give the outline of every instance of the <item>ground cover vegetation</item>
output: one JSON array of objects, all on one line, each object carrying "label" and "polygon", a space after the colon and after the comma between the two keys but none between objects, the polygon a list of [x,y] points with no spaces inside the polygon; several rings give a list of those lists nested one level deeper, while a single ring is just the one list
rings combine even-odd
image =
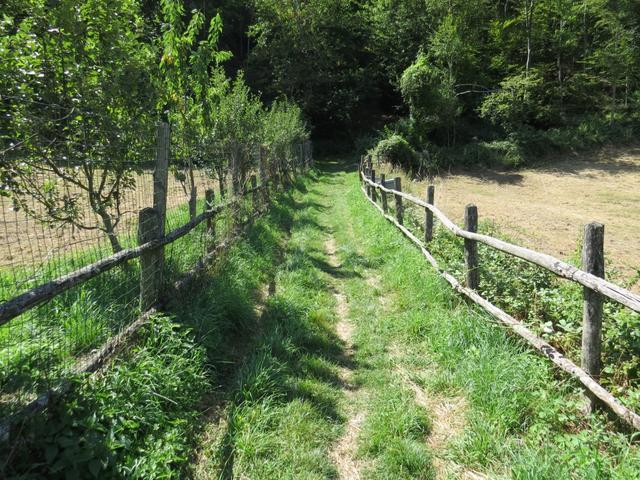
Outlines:
[{"label": "ground cover vegetation", "polygon": [[[581,355],[583,288],[572,282],[563,281],[544,269],[504,254],[484,245],[480,245],[480,293],[492,302],[529,326],[537,334],[551,343],[574,362],[579,363]],[[637,380],[640,367],[640,345],[637,340],[640,326],[640,315],[613,301],[606,301],[604,309],[602,352],[603,371],[600,382],[634,410],[640,409],[640,385]],[[463,241],[443,228],[439,228],[429,248],[445,270],[451,273],[463,283],[465,276]],[[420,235],[424,214],[419,208],[407,208],[407,223]],[[507,241],[511,240],[491,221],[482,221],[479,227],[480,232]],[[605,274],[610,281],[627,287],[635,282],[636,278],[625,280],[615,269],[607,268]],[[582,247],[579,243],[572,255],[567,259],[570,264],[580,267]]]},{"label": "ground cover vegetation", "polygon": [[[283,196],[275,200],[269,213],[251,226],[243,239],[221,255],[213,268],[192,285],[182,298],[171,302],[165,312],[155,316],[136,336],[131,348],[116,357],[106,369],[97,375],[72,379],[76,386],[69,394],[21,425],[20,434],[12,445],[3,445],[0,466],[3,478],[182,478],[191,468],[195,443],[209,399],[216,395],[215,389],[239,366],[239,352],[251,342],[257,331],[257,313],[254,306],[259,302],[261,288],[273,279],[292,214],[291,197]],[[182,256],[199,249],[189,241],[182,245]]]}]

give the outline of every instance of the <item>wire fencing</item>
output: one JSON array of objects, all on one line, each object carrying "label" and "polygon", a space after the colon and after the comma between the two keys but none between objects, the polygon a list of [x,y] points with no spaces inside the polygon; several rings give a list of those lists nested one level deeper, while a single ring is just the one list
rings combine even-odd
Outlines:
[{"label": "wire fencing", "polygon": [[[285,185],[296,172],[309,168],[313,162],[310,142],[303,137],[277,153],[267,145],[252,145],[242,162],[230,162],[219,159],[174,158],[170,153],[169,125],[161,122],[156,140],[143,153],[149,162],[119,162],[114,170],[104,163],[95,165],[85,161],[75,163],[43,159],[42,163],[17,164],[10,184],[5,176],[0,207],[0,418],[9,418],[38,402],[94,357],[107,344],[132,325],[150,308],[162,303],[167,289],[195,267],[210,259],[215,246],[234,233],[259,210],[264,209],[270,190]],[[155,230],[149,230],[145,219],[158,219]]]}]

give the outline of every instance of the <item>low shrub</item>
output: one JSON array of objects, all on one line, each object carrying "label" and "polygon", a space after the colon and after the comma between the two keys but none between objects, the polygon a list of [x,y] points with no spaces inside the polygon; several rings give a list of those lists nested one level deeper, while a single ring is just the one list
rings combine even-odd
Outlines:
[{"label": "low shrub", "polygon": [[421,166],[420,156],[404,137],[397,134],[394,134],[381,140],[370,153],[376,161],[389,163],[395,167],[399,167],[411,172],[417,172]]}]

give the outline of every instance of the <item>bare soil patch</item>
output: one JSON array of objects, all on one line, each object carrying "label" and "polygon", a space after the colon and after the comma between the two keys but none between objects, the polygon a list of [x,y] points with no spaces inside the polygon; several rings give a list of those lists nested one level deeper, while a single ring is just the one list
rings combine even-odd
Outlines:
[{"label": "bare soil patch", "polygon": [[[330,453],[332,459],[338,471],[338,478],[342,480],[360,480],[361,463],[356,457],[357,438],[365,418],[364,412],[358,411],[351,414],[346,424],[344,433]],[[346,297],[336,288],[334,294],[336,301],[336,313],[338,320],[336,327],[336,333],[345,345],[345,355],[350,358],[354,355],[352,339],[354,329],[348,318],[348,306]],[[350,405],[354,405],[354,399],[356,392],[351,380],[353,373],[351,369],[344,367],[340,369],[340,379],[344,386],[343,391]],[[337,249],[335,240],[331,235],[325,244],[325,248],[330,266],[335,269],[340,269],[340,264],[336,255]]]},{"label": "bare soil patch", "polygon": [[[521,245],[562,258],[567,258],[576,252],[584,225],[594,220],[605,225],[605,254],[609,263],[608,268],[618,270],[621,277],[619,281],[632,279],[640,268],[640,236],[636,235],[640,227],[640,146],[622,148],[608,148],[586,155],[571,154],[548,161],[543,165],[518,171],[502,171],[486,169],[464,170],[439,175],[434,178],[436,205],[456,222],[462,223],[464,206],[470,202],[478,206],[480,218],[493,220],[504,233]],[[427,181],[415,182],[407,180],[403,183],[410,192],[421,198],[425,196]],[[636,279],[633,289],[640,292],[640,283]]]}]

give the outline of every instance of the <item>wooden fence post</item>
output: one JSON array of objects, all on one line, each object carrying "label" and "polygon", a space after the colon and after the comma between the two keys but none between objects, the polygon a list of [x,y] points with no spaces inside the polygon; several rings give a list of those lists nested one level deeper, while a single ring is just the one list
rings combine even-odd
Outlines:
[{"label": "wooden fence post", "polygon": [[[425,208],[425,242],[428,243],[432,241],[433,237],[433,213],[427,208]],[[435,188],[433,185],[429,185],[427,188],[426,200],[428,204],[433,205],[434,203],[434,194]]]},{"label": "wooden fence post", "polygon": [[[402,197],[396,194],[395,196],[394,194],[395,200],[396,218],[399,224],[403,225],[403,208]],[[395,184],[394,189],[400,192],[402,191],[401,186],[401,177],[395,177],[394,182]]]},{"label": "wooden fence post", "polygon": [[[209,217],[206,222],[206,239],[207,237],[206,246],[207,252],[210,253],[215,247],[215,217]],[[213,209],[215,202],[215,193],[213,189],[207,189],[205,193],[205,202],[204,209],[205,213],[210,211]]]},{"label": "wooden fence post", "polygon": [[254,211],[257,211],[258,199],[257,181],[256,176],[255,174],[252,174],[250,178],[250,182],[252,191],[252,199],[253,207]]},{"label": "wooden fence post", "polygon": [[304,152],[304,144],[302,141],[299,145],[299,168],[301,172],[305,172]]},{"label": "wooden fence post", "polygon": [[[164,236],[166,227],[166,218],[168,187],[169,160],[170,150],[170,125],[165,121],[158,123],[157,133],[156,156],[153,177],[153,183],[154,187],[153,194],[153,208],[158,215],[159,231],[159,236]],[[160,248],[154,260],[158,263],[157,268],[161,274],[164,269],[164,248]],[[144,301],[141,306],[145,307]]]},{"label": "wooden fence post", "polygon": [[[583,293],[583,320],[581,365],[586,372],[598,382],[601,371],[601,339],[603,308],[603,299],[600,294],[584,286]],[[604,279],[604,225],[593,222],[585,226],[582,256],[582,270]],[[593,394],[588,394],[589,404],[589,410],[593,411],[598,404],[597,398]]]},{"label": "wooden fence post", "polygon": [[[479,268],[477,242],[473,240],[464,239],[464,256],[466,272],[466,286],[471,289],[477,290],[479,286]],[[477,232],[478,222],[478,214],[476,205],[466,205],[464,219],[464,229],[471,232]]]},{"label": "wooden fence post", "polygon": [[[367,165],[365,163],[364,171],[364,175],[365,179],[369,179],[370,177],[370,170],[369,170]],[[367,196],[370,197],[371,195],[371,188],[369,184],[367,183],[365,183],[365,188]]]},{"label": "wooden fence post", "polygon": [[[163,247],[144,252],[140,257],[140,304],[142,312],[146,312],[159,303],[162,285],[163,267]],[[160,213],[156,210],[152,208],[145,208],[139,212],[138,237],[138,244],[142,245],[151,241],[162,238],[163,234]]]},{"label": "wooden fence post", "polygon": [[[376,188],[377,187],[372,186],[371,189],[371,198],[375,203],[377,199]],[[375,184],[376,180],[376,174],[375,170],[372,169],[371,174],[371,179]]]},{"label": "wooden fence post", "polygon": [[194,186],[191,192],[191,195],[189,201],[189,206],[190,220],[192,220],[196,218],[197,212],[197,188],[198,187]]},{"label": "wooden fence post", "polygon": [[155,165],[153,177],[154,188],[153,199],[153,208],[157,211],[160,216],[160,224],[162,235],[165,231],[166,210],[168,187],[168,172],[170,141],[170,128],[168,123],[164,122],[160,122],[157,131],[157,140]]},{"label": "wooden fence post", "polygon": [[311,141],[306,139],[305,144],[305,162],[306,168],[307,170],[311,169]]},{"label": "wooden fence post", "polygon": [[[384,214],[388,213],[388,209],[387,196],[386,192],[382,191],[381,192],[381,199],[382,207]],[[384,187],[386,187],[385,182],[386,182],[386,178],[384,173],[380,173],[380,184]]]}]

